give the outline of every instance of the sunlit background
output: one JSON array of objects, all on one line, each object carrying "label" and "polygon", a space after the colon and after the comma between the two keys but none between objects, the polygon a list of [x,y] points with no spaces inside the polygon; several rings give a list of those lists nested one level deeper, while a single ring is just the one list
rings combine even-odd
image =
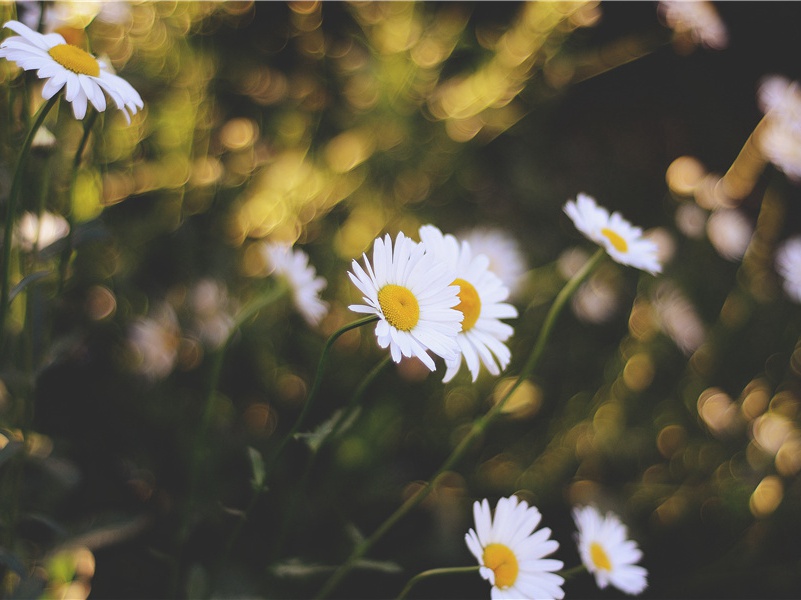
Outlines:
[{"label": "sunlit background", "polygon": [[[785,140],[760,106],[759,89],[767,75],[801,79],[797,4],[759,2],[699,3],[701,25],[691,26],[657,2],[61,2],[0,2],[3,22],[15,17],[44,32],[56,31],[102,58],[139,91],[145,104],[129,126],[115,110],[101,114],[73,186],[71,168],[83,128],[63,102],[36,144],[15,237],[16,277],[58,264],[71,219],[73,252],[65,288],[47,279],[13,303],[0,377],[0,497],[4,594],[19,597],[310,597],[350,551],[435,471],[473,423],[514,382],[556,294],[594,251],[561,211],[566,200],[583,191],[642,227],[658,245],[665,272],[658,278],[608,261],[576,292],[535,376],[517,389],[498,421],[455,469],[437,480],[434,493],[385,537],[334,594],[350,598],[395,597],[409,577],[424,569],[475,563],[464,542],[473,500],[516,494],[539,507],[568,567],[579,563],[570,509],[588,502],[619,513],[642,550],[650,577],[644,597],[793,597],[801,588],[801,309],[784,292],[773,261],[779,243],[801,230],[798,140]],[[447,385],[416,362],[405,361],[379,375],[354,423],[306,469],[307,445],[293,441],[230,550],[225,545],[253,496],[248,447],[268,456],[302,407],[326,337],[356,317],[347,307],[360,299],[346,272],[380,233],[403,231],[413,237],[424,222],[501,252],[489,258],[518,308],[510,368],[499,378],[461,374]],[[227,339],[236,311],[263,290],[269,271],[263,244],[276,241],[299,244],[328,283],[322,295],[331,308],[319,327],[310,327],[286,301],[262,312],[235,333],[226,356],[196,488],[191,473],[211,354]],[[313,429],[344,404],[381,355],[370,328],[347,333],[336,343],[308,429]],[[2,59],[0,69],[0,197],[5,198],[19,144],[41,99],[37,78]],[[489,586],[474,573],[420,586],[414,593],[429,598],[489,598]],[[613,597],[584,575],[565,583],[567,597]]]}]

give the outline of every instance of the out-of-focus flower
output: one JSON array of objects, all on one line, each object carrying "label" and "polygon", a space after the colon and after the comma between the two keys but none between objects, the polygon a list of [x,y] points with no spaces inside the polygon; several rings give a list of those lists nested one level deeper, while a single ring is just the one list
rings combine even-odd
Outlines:
[{"label": "out-of-focus flower", "polygon": [[615,514],[610,512],[603,516],[594,506],[574,507],[573,515],[577,528],[576,540],[582,561],[587,570],[594,575],[598,587],[604,589],[610,584],[628,594],[639,594],[647,587],[647,571],[642,567],[634,564],[642,558],[642,554],[635,542],[628,539],[627,529]]},{"label": "out-of-focus flower", "polygon": [[485,254],[489,260],[489,270],[500,278],[504,285],[508,288],[510,297],[514,297],[520,290],[527,268],[526,261],[520,249],[519,243],[507,232],[498,228],[480,227],[463,233],[458,238],[469,243],[474,255]]},{"label": "out-of-focus flower", "polygon": [[277,276],[284,278],[290,289],[295,307],[308,324],[314,326],[318,324],[326,314],[328,309],[328,304],[320,299],[319,294],[326,287],[327,283],[325,279],[316,275],[316,270],[309,263],[309,256],[301,250],[293,248],[286,244],[266,243],[263,246],[264,257],[271,272]]},{"label": "out-of-focus flower", "polygon": [[213,347],[219,347],[227,338],[235,321],[229,312],[229,299],[226,287],[221,282],[211,279],[203,279],[192,288],[189,294],[189,305],[193,313],[194,321],[194,327],[201,339]]},{"label": "out-of-focus flower", "polygon": [[48,212],[44,212],[39,216],[30,212],[25,212],[20,219],[16,226],[16,241],[24,251],[30,251],[35,247],[44,248],[69,234],[69,225],[65,217]]},{"label": "out-of-focus flower", "polygon": [[456,277],[450,267],[426,251],[424,246],[399,233],[396,238],[394,250],[389,234],[374,241],[372,266],[367,256],[363,254],[366,271],[354,259],[349,277],[362,293],[366,305],[352,305],[348,307],[355,312],[378,315],[379,319],[375,331],[379,346],[383,348],[389,347],[392,358],[397,364],[404,357],[417,356],[432,372],[436,368],[428,349],[447,360],[456,360],[460,350],[455,336],[461,329],[463,313],[453,308],[459,304],[458,287],[451,284]]},{"label": "out-of-focus flower", "polygon": [[563,568],[563,561],[543,558],[558,550],[559,542],[549,539],[552,531],[547,527],[534,532],[541,520],[541,515],[538,509],[512,496],[498,501],[493,519],[487,499],[473,504],[475,530],[471,528],[465,536],[467,546],[481,565],[480,575],[492,584],[491,595],[494,600],[564,598],[562,587],[564,579],[553,572]]},{"label": "out-of-focus flower", "polygon": [[706,329],[695,308],[692,304],[675,286],[668,282],[663,282],[657,287],[653,304],[655,309],[662,329],[676,344],[685,354],[690,354],[699,348],[706,336]]},{"label": "out-of-focus flower", "polygon": [[619,294],[618,289],[613,280],[608,277],[600,276],[596,274],[578,288],[571,301],[572,308],[577,317],[586,322],[598,324],[608,321],[616,311],[619,303]]},{"label": "out-of-focus flower", "polygon": [[152,379],[161,379],[167,376],[173,369],[177,359],[180,342],[180,330],[177,317],[173,309],[167,304],[163,304],[156,309],[151,316],[138,319],[130,327],[128,335],[128,343],[134,357],[134,369]]},{"label": "out-of-focus flower", "polygon": [[675,218],[677,228],[687,237],[693,239],[701,239],[704,235],[708,214],[705,210],[696,204],[691,202],[685,202],[680,204],[676,211]]},{"label": "out-of-focus flower", "polygon": [[719,255],[729,261],[737,261],[742,258],[750,242],[753,231],[753,227],[750,222],[741,211],[734,209],[717,209],[708,219],[706,229],[708,238]]},{"label": "out-of-focus flower", "polygon": [[719,50],[726,47],[728,43],[728,31],[711,2],[703,0],[660,0],[657,7],[658,13],[676,34],[688,36],[695,42],[710,48]]},{"label": "out-of-focus flower", "polygon": [[41,150],[42,151],[48,151],[55,147],[56,142],[56,138],[53,133],[48,130],[45,126],[40,126],[36,132],[32,141],[32,148]]},{"label": "out-of-focus flower", "polygon": [[124,24],[130,21],[132,16],[130,3],[124,0],[116,0],[108,2],[72,0],[62,0],[44,3],[39,0],[17,0],[18,14],[19,20],[32,29],[36,30],[42,17],[42,10],[45,10],[43,31],[47,33],[57,31],[65,27],[83,29],[91,22],[95,20],[106,23],[115,24]]},{"label": "out-of-focus flower", "polygon": [[657,247],[654,242],[643,238],[641,229],[632,225],[617,212],[611,214],[604,208],[598,205],[593,198],[585,194],[579,193],[576,202],[568,201],[564,208],[565,213],[570,217],[575,225],[586,237],[602,246],[616,262],[645,270],[653,274],[661,272],[661,266],[657,259]]},{"label": "out-of-focus flower", "polygon": [[793,180],[801,180],[801,86],[797,83],[780,76],[770,76],[762,80],[757,97],[759,106],[766,113],[766,124],[757,139],[764,157]]},{"label": "out-of-focus flower", "polygon": [[440,261],[445,262],[455,277],[451,284],[459,287],[459,303],[455,308],[463,314],[462,327],[456,338],[461,354],[452,360],[446,359],[447,368],[443,381],[448,382],[457,374],[464,358],[474,382],[477,378],[482,363],[492,375],[498,375],[509,364],[511,353],[504,343],[513,333],[513,328],[498,319],[517,317],[517,310],[510,304],[504,302],[509,292],[500,279],[488,269],[489,260],[486,255],[473,256],[469,242],[460,242],[451,234],[445,235],[433,225],[426,225],[420,228],[419,234],[426,251]]},{"label": "out-of-focus flower", "polygon": [[140,94],[126,81],[110,72],[107,65],[79,47],[67,44],[63,36],[57,33],[42,35],[17,21],[9,21],[3,25],[19,35],[7,38],[0,45],[0,56],[12,61],[25,70],[36,70],[39,78],[46,80],[42,89],[43,99],[50,99],[64,87],[65,99],[70,102],[76,119],[84,119],[89,101],[99,113],[105,110],[107,105],[104,93],[108,94],[130,124],[130,114],[134,114],[144,106]]},{"label": "out-of-focus flower", "polygon": [[788,296],[797,303],[801,303],[801,236],[794,236],[784,241],[777,250],[775,262],[777,271],[783,279],[783,287]]}]

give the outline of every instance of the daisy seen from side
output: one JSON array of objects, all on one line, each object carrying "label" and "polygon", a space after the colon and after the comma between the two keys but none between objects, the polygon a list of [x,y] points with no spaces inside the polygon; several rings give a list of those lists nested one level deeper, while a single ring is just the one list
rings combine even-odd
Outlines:
[{"label": "daisy seen from side", "polygon": [[662,268],[658,260],[658,246],[651,240],[645,239],[641,229],[633,225],[617,212],[609,213],[609,211],[596,203],[595,199],[583,193],[578,193],[576,201],[568,201],[564,207],[565,213],[570,217],[577,229],[589,239],[602,246],[605,250],[616,262],[644,270],[653,274],[660,273]]},{"label": "daisy seen from side", "polygon": [[780,245],[776,254],[776,268],[783,280],[783,287],[787,295],[796,303],[801,303],[801,235],[790,237]]},{"label": "daisy seen from side", "polygon": [[24,70],[36,70],[38,78],[46,80],[42,89],[42,97],[47,101],[64,88],[64,97],[72,106],[74,117],[79,120],[84,119],[89,102],[99,112],[104,112],[107,106],[105,94],[110,97],[130,124],[130,115],[137,113],[144,105],[139,93],[124,79],[112,73],[107,65],[79,47],[67,43],[62,35],[56,33],[40,34],[18,21],[11,20],[5,23],[4,27],[10,29],[18,35],[6,38],[0,45],[0,56],[15,63]]},{"label": "daisy seen from side", "polygon": [[375,315],[379,317],[375,330],[379,347],[389,348],[392,358],[397,364],[404,357],[418,357],[432,372],[436,368],[428,350],[447,360],[454,360],[460,350],[455,337],[461,329],[462,313],[454,308],[459,303],[458,288],[452,285],[455,275],[446,263],[438,260],[421,244],[415,242],[401,232],[396,237],[394,246],[389,234],[375,240],[373,247],[372,265],[365,253],[363,257],[364,269],[355,259],[348,275],[354,284],[362,293],[365,304],[355,304],[348,307],[355,312]]},{"label": "daisy seen from side", "polygon": [[455,278],[451,284],[459,288],[459,303],[455,308],[463,314],[462,328],[456,337],[460,352],[456,358],[446,360],[447,369],[443,381],[447,383],[458,373],[464,358],[474,382],[477,378],[482,363],[492,375],[498,375],[509,363],[512,354],[504,343],[513,333],[513,328],[499,319],[514,318],[519,314],[513,305],[503,302],[509,295],[508,289],[496,275],[489,270],[489,259],[485,254],[473,255],[469,243],[465,241],[459,242],[452,234],[444,234],[434,225],[423,225],[418,232],[427,251],[448,265]]},{"label": "daisy seen from side", "polygon": [[538,509],[513,496],[498,500],[493,518],[487,498],[473,505],[475,529],[470,529],[465,537],[466,544],[481,566],[480,575],[491,583],[491,600],[560,599],[564,597],[563,585],[565,580],[554,572],[563,569],[563,561],[546,558],[560,547],[557,541],[550,539],[551,531],[548,527],[535,531],[541,520],[541,514]]},{"label": "daisy seen from side", "polygon": [[474,255],[483,254],[489,258],[489,269],[500,278],[509,291],[510,297],[515,297],[523,286],[528,267],[518,242],[511,233],[500,228],[488,227],[479,227],[460,234],[458,238],[469,243]]},{"label": "daisy seen from side", "polygon": [[325,278],[317,276],[315,268],[309,264],[309,256],[303,251],[281,243],[265,243],[262,250],[269,269],[273,275],[284,279],[289,288],[295,308],[309,325],[317,326],[327,313],[328,309],[328,304],[320,298],[319,294],[327,285]]},{"label": "daisy seen from side", "polygon": [[576,539],[581,560],[585,567],[594,577],[599,588],[604,589],[610,584],[627,594],[634,595],[641,593],[647,586],[647,569],[635,564],[642,558],[642,553],[634,541],[628,539],[627,529],[616,515],[610,512],[603,516],[594,506],[574,507],[573,516],[577,528]]}]

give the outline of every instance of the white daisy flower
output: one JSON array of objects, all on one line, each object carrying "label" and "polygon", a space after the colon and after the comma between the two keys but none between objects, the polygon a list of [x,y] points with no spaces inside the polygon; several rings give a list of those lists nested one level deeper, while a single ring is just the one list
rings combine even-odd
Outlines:
[{"label": "white daisy flower", "polygon": [[589,239],[601,245],[616,262],[638,268],[654,274],[661,272],[661,266],[657,259],[658,249],[654,242],[643,237],[641,229],[632,225],[617,212],[610,214],[608,210],[598,205],[593,198],[585,194],[579,193],[576,201],[568,201],[564,208],[565,213],[570,217],[577,228]]},{"label": "white daisy flower", "polygon": [[455,308],[463,314],[462,329],[455,337],[461,352],[456,358],[446,360],[447,369],[443,381],[447,383],[457,374],[464,359],[472,375],[472,380],[476,380],[482,363],[492,375],[498,375],[509,363],[511,356],[509,349],[503,344],[513,333],[513,328],[498,319],[517,317],[518,313],[513,305],[502,302],[508,297],[508,290],[497,276],[488,270],[489,258],[482,254],[474,256],[467,241],[459,242],[452,234],[445,235],[433,225],[424,225],[418,232],[427,252],[433,254],[435,258],[446,263],[455,278],[451,283],[459,288],[459,303]]},{"label": "white daisy flower", "polygon": [[728,43],[728,31],[711,2],[703,0],[660,0],[658,4],[658,12],[670,28],[680,35],[689,35],[693,41],[713,49],[721,49],[726,47]]},{"label": "white daisy flower", "polygon": [[512,496],[498,500],[493,520],[488,501],[474,502],[473,509],[476,528],[468,531],[465,538],[468,547],[481,565],[480,575],[491,583],[491,600],[550,599],[562,599],[564,579],[553,572],[563,569],[563,561],[543,558],[558,550],[559,542],[549,539],[552,531],[547,527],[533,533],[542,518],[538,509]]},{"label": "white daisy flower", "polygon": [[20,219],[16,227],[16,241],[23,250],[30,251],[35,247],[40,248],[45,248],[68,235],[70,226],[64,217],[50,212],[44,212],[39,216],[30,212],[25,212]]},{"label": "white daisy flower", "polygon": [[783,287],[788,296],[797,303],[801,303],[801,236],[793,236],[782,243],[777,252],[776,257],[776,268],[778,272],[784,280]]},{"label": "white daisy flower", "polygon": [[506,231],[496,228],[487,228],[481,227],[462,233],[459,238],[469,243],[474,255],[483,254],[489,258],[489,269],[500,278],[503,283],[509,290],[509,294],[512,298],[519,292],[528,268],[518,242]]},{"label": "white daisy flower", "polygon": [[277,276],[284,278],[290,289],[295,307],[308,324],[314,326],[318,324],[327,313],[328,305],[319,298],[319,292],[328,285],[324,277],[317,277],[315,268],[309,264],[309,256],[301,250],[295,249],[286,244],[272,243],[265,243],[262,248],[269,270]]},{"label": "white daisy flower", "polygon": [[431,371],[435,370],[434,362],[427,353],[427,349],[447,360],[454,360],[460,351],[455,337],[461,329],[462,312],[453,309],[459,303],[458,288],[452,284],[455,277],[448,265],[427,252],[424,246],[399,233],[395,241],[394,254],[392,241],[389,234],[374,241],[372,267],[366,255],[363,255],[366,271],[354,260],[348,276],[362,293],[366,305],[350,305],[350,309],[356,312],[378,315],[379,319],[375,331],[379,346],[389,348],[394,362],[400,362],[402,357],[418,357]]},{"label": "white daisy flower", "polygon": [[7,38],[0,45],[0,56],[12,61],[25,70],[36,70],[39,79],[46,79],[42,91],[43,99],[49,100],[64,87],[66,100],[72,104],[75,119],[84,119],[89,101],[99,113],[106,110],[105,91],[124,114],[130,124],[130,114],[134,114],[144,106],[141,97],[129,83],[110,72],[107,65],[79,47],[67,44],[63,36],[57,33],[40,34],[20,22],[11,20],[3,25],[19,35]]},{"label": "white daisy flower", "polygon": [[645,568],[634,564],[641,559],[642,554],[635,542],[627,539],[627,528],[621,522],[618,517],[611,512],[603,517],[595,507],[588,506],[581,508],[574,508],[573,516],[578,530],[576,536],[579,551],[583,564],[594,577],[599,588],[604,589],[610,584],[628,594],[639,594],[647,587],[647,572]]},{"label": "white daisy flower", "polygon": [[713,212],[707,222],[706,229],[707,235],[711,243],[720,256],[727,260],[734,262],[741,260],[747,249],[754,231],[753,226],[744,213],[736,209],[720,209]]}]

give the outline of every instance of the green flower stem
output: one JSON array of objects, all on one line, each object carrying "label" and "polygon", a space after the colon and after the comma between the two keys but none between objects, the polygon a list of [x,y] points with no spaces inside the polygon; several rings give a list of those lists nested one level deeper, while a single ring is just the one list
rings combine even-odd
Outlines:
[{"label": "green flower stem", "polygon": [[584,564],[579,564],[577,566],[559,571],[554,574],[561,576],[566,580],[578,575],[588,571],[587,570]]},{"label": "green flower stem", "polygon": [[281,441],[271,457],[265,469],[265,485],[274,468],[281,453],[289,441],[294,438],[313,404],[322,381],[322,377],[330,349],[339,337],[349,331],[378,320],[378,316],[372,315],[347,324],[333,333],[326,342],[321,354],[314,380],[308,394],[307,399],[300,413],[287,434]]},{"label": "green flower stem", "polygon": [[83,134],[78,146],[73,160],[70,184],[68,191],[69,197],[69,209],[65,213],[68,225],[67,234],[64,241],[65,245],[60,257],[59,270],[59,280],[58,287],[59,291],[63,290],[70,257],[72,253],[73,226],[72,205],[72,197],[74,193],[74,189],[83,155],[85,149],[92,129],[100,113],[98,111],[90,109],[90,115],[84,122],[84,127]]},{"label": "green flower stem", "polygon": [[335,421],[328,434],[324,436],[320,443],[319,448],[321,448],[331,440],[336,438],[352,413],[361,403],[363,397],[368,389],[379,375],[391,362],[391,355],[387,354],[387,356],[372,369],[364,378],[354,393],[346,406]]},{"label": "green flower stem", "polygon": [[566,284],[556,297],[546,317],[534,347],[517,380],[494,406],[484,415],[475,421],[472,427],[438,470],[425,485],[420,487],[415,494],[411,496],[368,538],[356,546],[349,557],[334,573],[319,592],[317,598],[325,598],[352,569],[357,561],[399,520],[426,498],[432,489],[433,483],[443,473],[453,468],[461,459],[475,440],[500,413],[508,400],[521,383],[533,374],[541,358],[552,330],[562,310],[569,299],[594,270],[606,253],[601,247]]},{"label": "green flower stem", "polygon": [[35,116],[34,121],[23,143],[16,166],[8,198],[5,219],[2,261],[2,286],[0,290],[0,349],[2,349],[5,332],[5,326],[9,305],[11,252],[14,225],[16,221],[16,205],[22,186],[23,174],[29,158],[32,143],[36,133],[43,123],[47,115],[57,102],[60,95],[56,94],[40,107]]},{"label": "green flower stem", "polygon": [[475,566],[440,568],[424,571],[411,578],[398,596],[396,600],[401,600],[406,597],[414,585],[425,579],[444,575],[448,575],[468,573],[478,573],[480,569],[480,564]]}]

